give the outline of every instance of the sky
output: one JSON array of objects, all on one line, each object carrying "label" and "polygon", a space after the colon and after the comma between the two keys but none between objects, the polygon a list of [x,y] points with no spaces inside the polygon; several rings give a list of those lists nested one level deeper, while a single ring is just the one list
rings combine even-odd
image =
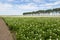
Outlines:
[{"label": "sky", "polygon": [[0,15],[21,15],[25,12],[28,12],[40,10],[44,10],[56,8],[60,8],[60,0],[0,0]]}]

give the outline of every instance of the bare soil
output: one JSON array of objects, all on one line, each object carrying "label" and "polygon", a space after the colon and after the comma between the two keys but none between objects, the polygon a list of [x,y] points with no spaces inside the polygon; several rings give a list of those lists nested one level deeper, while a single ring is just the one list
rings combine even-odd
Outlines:
[{"label": "bare soil", "polygon": [[3,20],[4,19],[0,18],[0,40],[13,40],[13,38],[7,26]]}]

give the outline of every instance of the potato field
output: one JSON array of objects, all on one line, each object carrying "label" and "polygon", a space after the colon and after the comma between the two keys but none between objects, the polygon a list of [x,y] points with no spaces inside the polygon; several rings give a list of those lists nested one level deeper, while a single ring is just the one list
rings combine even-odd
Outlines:
[{"label": "potato field", "polygon": [[60,40],[60,18],[58,17],[6,17],[4,18],[3,18],[9,28],[12,33],[14,33],[15,37],[16,35],[16,40]]}]

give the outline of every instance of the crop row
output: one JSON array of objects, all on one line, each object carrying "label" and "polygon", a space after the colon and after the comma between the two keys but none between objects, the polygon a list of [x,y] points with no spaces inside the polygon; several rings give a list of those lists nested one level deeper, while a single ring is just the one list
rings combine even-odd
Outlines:
[{"label": "crop row", "polygon": [[16,40],[60,40],[60,18],[50,18],[44,17],[46,18],[40,17],[42,18],[36,17],[38,18],[31,18],[33,17],[29,18],[30,17],[26,18],[21,17],[23,18],[18,17],[20,18],[7,18],[9,17],[5,18],[4,19],[6,23],[9,27],[9,30],[10,28],[11,32],[14,32],[16,36]]}]

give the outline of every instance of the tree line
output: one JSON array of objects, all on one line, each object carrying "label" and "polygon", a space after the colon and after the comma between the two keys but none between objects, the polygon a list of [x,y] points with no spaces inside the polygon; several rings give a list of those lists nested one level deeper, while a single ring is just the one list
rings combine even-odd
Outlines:
[{"label": "tree line", "polygon": [[54,9],[42,10],[41,10],[30,12],[23,13],[23,15],[27,14],[31,14],[40,13],[45,13],[56,12],[60,12],[60,8],[54,8]]}]

